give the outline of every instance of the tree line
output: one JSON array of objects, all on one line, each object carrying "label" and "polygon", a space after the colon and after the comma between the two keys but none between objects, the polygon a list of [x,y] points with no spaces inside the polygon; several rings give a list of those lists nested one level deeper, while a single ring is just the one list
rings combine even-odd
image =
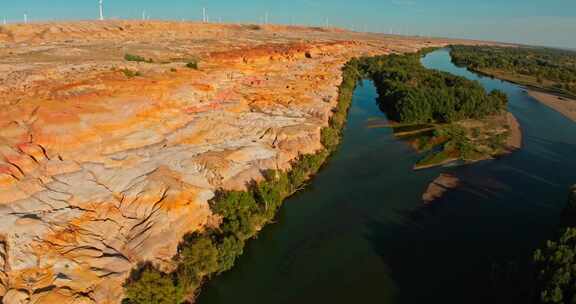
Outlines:
[{"label": "tree line", "polygon": [[458,46],[451,46],[451,53],[453,62],[457,65],[464,66],[477,71],[484,72],[488,70],[495,70],[520,75],[528,79],[532,79],[528,83],[521,78],[517,79],[524,84],[540,86],[540,87],[574,95],[576,95],[576,52],[572,51],[548,48],[524,47],[471,46]]}]

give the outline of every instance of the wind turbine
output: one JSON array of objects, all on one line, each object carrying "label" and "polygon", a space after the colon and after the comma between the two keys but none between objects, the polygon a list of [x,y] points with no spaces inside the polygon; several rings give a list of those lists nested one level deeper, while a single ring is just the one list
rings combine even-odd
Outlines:
[{"label": "wind turbine", "polygon": [[24,23],[27,24],[28,22],[28,17],[27,13],[24,13]]},{"label": "wind turbine", "polygon": [[103,21],[104,20],[103,7],[103,0],[99,0],[99,20]]},{"label": "wind turbine", "polygon": [[202,19],[204,23],[207,22],[206,12],[206,8],[203,8],[203,19]]},{"label": "wind turbine", "polygon": [[269,14],[267,10],[265,13],[264,20],[264,24],[268,24]]}]

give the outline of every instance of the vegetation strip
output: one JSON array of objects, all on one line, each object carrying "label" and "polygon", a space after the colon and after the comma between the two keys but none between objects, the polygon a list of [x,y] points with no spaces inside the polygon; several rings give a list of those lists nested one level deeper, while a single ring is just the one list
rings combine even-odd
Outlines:
[{"label": "vegetation strip", "polygon": [[576,52],[572,51],[546,48],[526,47],[469,46],[459,46],[451,46],[451,54],[453,62],[457,65],[466,67],[479,73],[500,78],[523,85],[538,88],[542,90],[570,97],[576,97]]}]

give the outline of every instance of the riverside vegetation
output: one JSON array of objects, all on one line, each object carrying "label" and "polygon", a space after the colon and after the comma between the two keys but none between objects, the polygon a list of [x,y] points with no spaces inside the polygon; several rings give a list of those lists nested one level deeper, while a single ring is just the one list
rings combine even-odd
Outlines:
[{"label": "riverside vegetation", "polygon": [[537,250],[534,255],[534,261],[537,267],[537,272],[539,287],[539,301],[542,303],[564,304],[576,303],[576,187],[574,187],[570,196],[568,205],[565,210],[562,216],[563,227],[557,240],[547,242],[544,248]]},{"label": "riverside vegetation", "polygon": [[475,71],[518,83],[535,87],[561,94],[576,96],[576,52],[572,51],[546,48],[524,47],[471,46],[451,46],[451,55],[454,63],[459,66],[467,67]]},{"label": "riverside vegetation", "polygon": [[[468,136],[475,130],[481,141],[492,140],[494,136],[502,137],[502,132],[493,134],[489,132],[469,128],[462,121],[486,119],[502,112],[506,104],[506,95],[497,91],[487,94],[479,84],[450,74],[425,69],[419,62],[420,56],[431,50],[425,50],[414,54],[356,58],[349,61],[343,68],[343,80],[340,86],[337,105],[327,127],[321,130],[321,139],[324,149],[314,154],[303,155],[293,163],[290,171],[264,171],[265,180],[251,183],[246,191],[219,191],[210,203],[211,210],[223,220],[218,228],[209,228],[204,231],[191,234],[184,238],[174,259],[176,265],[173,271],[166,273],[149,264],[143,265],[134,271],[125,285],[126,297],[123,303],[144,304],[180,303],[193,300],[204,280],[232,268],[237,257],[242,254],[245,242],[256,235],[263,226],[273,220],[284,199],[301,189],[305,183],[322,165],[339,144],[354,91],[359,80],[365,78],[371,78],[377,86],[380,96],[380,105],[388,114],[390,118],[406,125],[434,125],[432,135],[424,139],[432,143],[427,148],[434,159],[426,162],[436,161],[445,155],[468,159],[472,153],[480,153],[482,147]],[[440,151],[430,152],[439,147]]]}]

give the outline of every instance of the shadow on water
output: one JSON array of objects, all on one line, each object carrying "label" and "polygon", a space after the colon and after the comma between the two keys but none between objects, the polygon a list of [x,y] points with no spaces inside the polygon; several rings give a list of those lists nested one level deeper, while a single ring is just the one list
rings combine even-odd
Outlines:
[{"label": "shadow on water", "polygon": [[[356,90],[342,146],[306,190],[287,200],[273,225],[267,226],[255,240],[251,240],[234,268],[209,282],[198,300],[199,304],[220,303],[425,303],[528,303],[532,296],[530,259],[533,251],[555,232],[561,210],[565,203],[568,186],[576,182],[576,125],[522,93],[521,88],[498,80],[479,78],[469,72],[452,66],[447,51],[440,50],[429,55],[423,61],[426,66],[478,78],[487,89],[500,88],[510,96],[509,108],[520,121],[524,134],[524,148],[513,154],[468,166],[412,171],[412,166],[419,156],[405,142],[394,137],[392,128],[369,128],[370,121],[386,124],[387,120],[375,103],[376,93],[374,86],[367,82]],[[442,172],[454,174],[461,180],[462,186],[447,192],[441,199],[427,205],[422,204],[422,190]]]}]

